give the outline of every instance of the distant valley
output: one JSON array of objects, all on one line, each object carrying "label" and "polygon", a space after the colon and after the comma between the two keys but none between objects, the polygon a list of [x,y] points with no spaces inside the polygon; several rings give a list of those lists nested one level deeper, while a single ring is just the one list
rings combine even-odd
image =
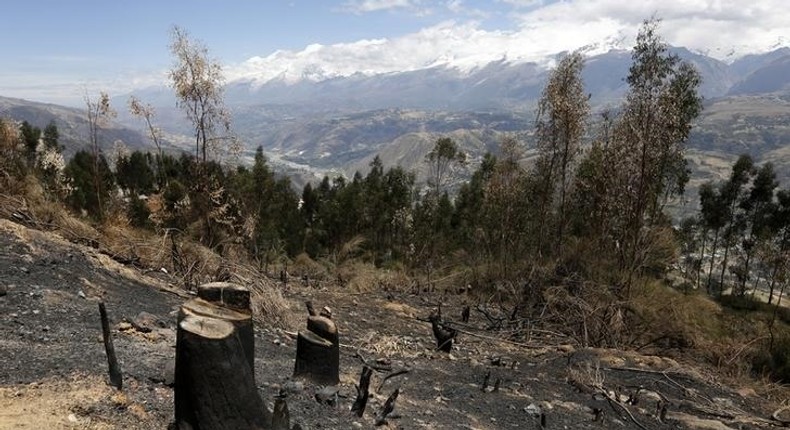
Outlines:
[{"label": "distant valley", "polygon": [[[419,173],[425,169],[424,157],[438,136],[450,136],[470,155],[469,174],[486,151],[495,152],[503,136],[514,135],[526,144],[529,157],[536,104],[549,71],[535,63],[512,64],[502,60],[467,72],[441,66],[406,72],[284,82],[276,79],[265,82],[236,81],[227,83],[225,100],[233,115],[234,130],[241,136],[249,158],[256,147],[261,145],[275,168],[295,178],[297,186],[326,174],[351,176],[355,170],[364,171],[374,156],[379,155],[387,166],[400,165]],[[707,103],[689,142],[688,156],[694,173],[690,192],[704,180],[722,178],[737,155],[748,152],[759,161],[773,161],[783,182],[790,179],[790,47],[763,54],[747,56],[728,64],[682,48],[673,48],[677,55],[693,63],[703,76],[701,91]],[[630,64],[630,52],[618,50],[588,58],[583,78],[595,112],[616,108],[628,87],[624,80]],[[0,115],[28,121],[40,127],[55,119],[69,153],[73,153],[84,142],[87,130],[83,110],[0,97]],[[189,130],[168,88],[151,88],[134,94],[157,108],[157,122],[166,132],[166,139],[172,148],[190,150]],[[134,149],[150,147],[140,121],[126,113],[126,96],[113,99],[118,121],[106,129],[103,140],[108,150],[117,139]],[[596,114],[592,115],[590,134],[594,134]]]}]

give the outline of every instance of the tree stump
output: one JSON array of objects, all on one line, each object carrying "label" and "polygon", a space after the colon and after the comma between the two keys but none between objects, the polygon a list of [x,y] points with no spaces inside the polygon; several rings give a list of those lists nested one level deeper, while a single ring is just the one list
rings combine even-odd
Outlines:
[{"label": "tree stump", "polygon": [[259,395],[254,381],[254,342],[251,312],[249,308],[249,292],[245,287],[224,283],[200,285],[197,298],[188,301],[181,306],[178,318],[175,376],[175,410],[176,428],[196,430],[203,429],[267,429],[271,423],[271,415]]},{"label": "tree stump", "polygon": [[456,330],[444,326],[441,315],[441,311],[440,308],[438,312],[432,312],[428,319],[431,322],[433,335],[437,342],[437,349],[448,353],[452,350],[453,342],[457,334]]},{"label": "tree stump", "polygon": [[[299,332],[297,338],[297,347],[294,373],[294,377],[304,377],[318,384],[335,385],[339,383],[339,334],[335,323],[327,316],[309,316],[307,322],[307,330]],[[322,315],[329,315],[327,312]]]}]

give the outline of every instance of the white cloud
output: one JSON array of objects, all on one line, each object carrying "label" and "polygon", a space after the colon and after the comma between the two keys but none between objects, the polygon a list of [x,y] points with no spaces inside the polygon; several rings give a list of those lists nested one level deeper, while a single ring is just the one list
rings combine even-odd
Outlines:
[{"label": "white cloud", "polygon": [[346,2],[344,5],[345,10],[359,14],[388,10],[401,9],[415,9],[419,6],[420,0],[352,0]]},{"label": "white cloud", "polygon": [[[747,3],[737,0],[645,0],[637,1],[607,0],[570,0],[553,2],[538,0],[501,0],[512,5],[511,15],[516,25],[513,30],[484,30],[478,21],[446,21],[413,33],[390,39],[373,39],[330,45],[313,44],[300,51],[278,51],[266,57],[254,57],[243,63],[227,68],[229,79],[247,79],[260,83],[276,78],[291,82],[305,78],[315,80],[351,75],[355,73],[372,74],[413,70],[442,65],[465,71],[502,59],[513,62],[534,61],[551,64],[548,57],[560,52],[585,47],[592,55],[615,47],[629,48],[641,24],[646,19],[654,16],[663,19],[659,31],[670,44],[704,52],[726,61],[747,53],[762,52],[790,43],[790,15],[783,0],[752,0]],[[426,3],[418,0],[359,0],[346,4],[358,12],[423,7]],[[470,8],[461,0],[444,1],[444,8],[468,19]]]},{"label": "white cloud", "polygon": [[579,26],[586,26],[593,22],[607,21],[613,32],[629,36],[629,42],[644,19],[654,16],[662,18],[661,33],[670,44],[707,52],[714,57],[727,60],[730,54],[735,56],[772,49],[781,39],[787,44],[787,36],[790,32],[790,12],[786,9],[786,0],[753,0],[746,2],[739,0],[657,0],[626,1],[618,0],[573,0],[552,3],[518,16],[522,32],[550,32],[557,27],[566,29],[572,33],[578,33]]}]

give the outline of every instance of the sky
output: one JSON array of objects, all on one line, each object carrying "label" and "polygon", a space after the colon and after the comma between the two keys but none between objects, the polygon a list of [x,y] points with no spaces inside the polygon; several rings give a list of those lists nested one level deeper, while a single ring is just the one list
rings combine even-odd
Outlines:
[{"label": "sky", "polygon": [[85,93],[104,91],[120,96],[138,88],[167,84],[167,71],[173,64],[168,48],[172,26],[179,25],[207,47],[211,55],[222,63],[227,81],[242,79],[260,83],[278,77],[288,81],[350,75],[354,73],[383,73],[445,65],[467,70],[501,58],[510,61],[539,61],[554,53],[586,46],[592,53],[615,46],[630,46],[642,20],[654,16],[662,19],[660,32],[670,44],[689,47],[728,62],[746,53],[763,52],[790,44],[790,11],[785,0],[451,0],[205,0],[13,0],[4,3],[0,40],[4,40],[0,68],[0,96],[80,106]]}]

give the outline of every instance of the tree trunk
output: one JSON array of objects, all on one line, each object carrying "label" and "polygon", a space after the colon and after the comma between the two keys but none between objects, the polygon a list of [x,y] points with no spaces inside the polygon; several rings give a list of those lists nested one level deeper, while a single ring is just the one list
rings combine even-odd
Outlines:
[{"label": "tree trunk", "polygon": [[196,430],[203,429],[259,429],[270,428],[271,415],[257,392],[254,377],[254,343],[252,317],[250,309],[249,292],[246,288],[228,283],[212,283],[198,286],[198,297],[188,301],[181,306],[178,318],[175,376],[175,410],[176,428]]},{"label": "tree trunk", "polygon": [[713,263],[716,259],[716,253],[717,249],[716,248],[719,244],[719,229],[716,229],[716,233],[714,233],[713,238],[713,248],[710,252],[710,264],[708,267],[708,282],[704,285],[706,285],[705,289],[709,294],[711,293],[710,288],[710,281],[713,277]]},{"label": "tree trunk", "polygon": [[299,332],[297,338],[297,347],[294,371],[294,377],[304,377],[316,383],[321,384],[335,385],[339,383],[339,335],[335,323],[329,318],[325,316],[309,316],[307,322],[307,330]]},{"label": "tree trunk", "polygon": [[243,352],[248,366],[254,374],[254,334],[251,313],[243,312],[223,307],[198,297],[198,298],[190,300],[181,306],[179,314],[179,322],[189,315],[206,317],[212,319],[225,321],[233,325],[241,343]]},{"label": "tree trunk", "polygon": [[705,229],[702,235],[702,240],[701,247],[699,253],[700,257],[699,266],[697,267],[696,282],[696,286],[698,290],[700,288],[701,274],[703,269],[704,257],[708,231]]},{"label": "tree trunk", "polygon": [[724,278],[727,265],[728,261],[728,255],[730,247],[729,238],[726,238],[727,242],[725,245],[725,252],[720,275],[719,296],[723,296],[724,292]]},{"label": "tree trunk", "polygon": [[231,322],[207,316],[187,314],[179,321],[177,337],[175,393],[175,416],[177,429],[204,430],[261,429],[268,428],[271,418],[257,391],[252,372],[237,330]]}]

